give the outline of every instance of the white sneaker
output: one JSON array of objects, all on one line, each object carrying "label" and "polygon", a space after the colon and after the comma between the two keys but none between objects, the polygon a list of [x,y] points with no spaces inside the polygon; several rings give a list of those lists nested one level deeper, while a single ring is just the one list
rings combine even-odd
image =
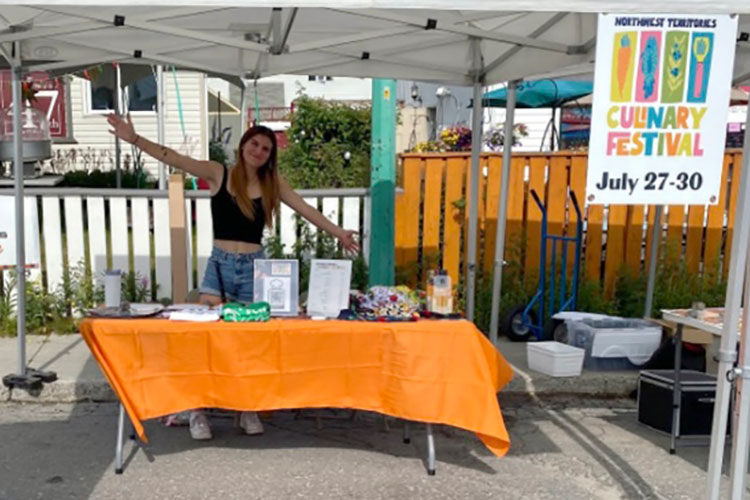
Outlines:
[{"label": "white sneaker", "polygon": [[240,417],[240,427],[244,430],[247,435],[253,435],[262,434],[264,430],[263,426],[258,416],[257,412],[241,412]]},{"label": "white sneaker", "polygon": [[197,440],[208,440],[212,439],[212,435],[208,419],[202,411],[191,411],[189,419],[189,428],[192,439]]}]

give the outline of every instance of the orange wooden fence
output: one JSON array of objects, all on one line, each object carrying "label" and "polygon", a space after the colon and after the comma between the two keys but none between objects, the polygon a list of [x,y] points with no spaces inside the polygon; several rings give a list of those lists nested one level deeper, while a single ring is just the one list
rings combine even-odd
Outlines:
[{"label": "orange wooden fence", "polygon": [[[410,153],[401,155],[399,184],[404,191],[396,196],[396,266],[406,270],[410,283],[422,279],[426,268],[442,265],[456,283],[462,272],[467,249],[470,153]],[[574,190],[580,202],[584,203],[587,154],[574,152],[518,153],[513,156],[510,170],[505,259],[520,259],[527,277],[536,277],[540,254],[541,215],[529,192],[535,189],[548,210],[549,233],[554,234],[573,234],[577,217],[567,192]],[[663,236],[662,255],[672,259],[684,259],[689,272],[727,272],[740,172],[741,150],[727,150],[724,157],[719,204],[712,206],[666,206],[660,222]],[[610,293],[619,271],[624,267],[637,276],[648,267],[648,249],[654,222],[654,206],[593,205],[583,209],[585,231],[581,274],[588,279],[600,281]],[[477,261],[480,272],[492,273],[500,189],[502,154],[482,154],[479,196],[479,232]]]}]

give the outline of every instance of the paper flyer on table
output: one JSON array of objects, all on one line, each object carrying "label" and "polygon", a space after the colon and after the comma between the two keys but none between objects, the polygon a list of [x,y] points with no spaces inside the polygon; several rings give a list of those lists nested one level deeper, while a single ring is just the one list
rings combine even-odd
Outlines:
[{"label": "paper flyer on table", "polygon": [[312,259],[311,265],[308,295],[307,313],[311,316],[323,316],[331,318],[337,317],[342,309],[348,308],[351,279],[352,265],[351,260],[336,260]]}]

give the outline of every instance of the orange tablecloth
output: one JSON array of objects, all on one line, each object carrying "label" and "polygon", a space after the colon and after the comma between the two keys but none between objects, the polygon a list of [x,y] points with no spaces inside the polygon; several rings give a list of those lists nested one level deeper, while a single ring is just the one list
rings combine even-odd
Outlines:
[{"label": "orange tablecloth", "polygon": [[85,319],[79,329],[142,439],[146,439],[141,421],[195,408],[210,407],[238,410],[268,410],[289,408],[336,407],[367,410],[415,421],[446,424],[473,431],[494,454],[501,456],[507,452],[510,442],[495,394],[512,378],[512,369],[503,357],[470,321],[425,321],[396,323],[275,319],[265,323],[193,323],[154,319]]}]

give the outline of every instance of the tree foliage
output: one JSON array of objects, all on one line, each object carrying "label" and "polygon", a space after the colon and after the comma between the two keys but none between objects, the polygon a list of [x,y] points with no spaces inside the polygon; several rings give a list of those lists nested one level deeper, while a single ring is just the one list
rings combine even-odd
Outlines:
[{"label": "tree foliage", "polygon": [[279,167],[282,174],[293,188],[328,188],[361,187],[370,186],[371,107],[353,107],[345,104],[306,97],[301,97],[295,101],[295,112],[292,116],[291,126],[287,131],[289,146],[279,154]]}]

